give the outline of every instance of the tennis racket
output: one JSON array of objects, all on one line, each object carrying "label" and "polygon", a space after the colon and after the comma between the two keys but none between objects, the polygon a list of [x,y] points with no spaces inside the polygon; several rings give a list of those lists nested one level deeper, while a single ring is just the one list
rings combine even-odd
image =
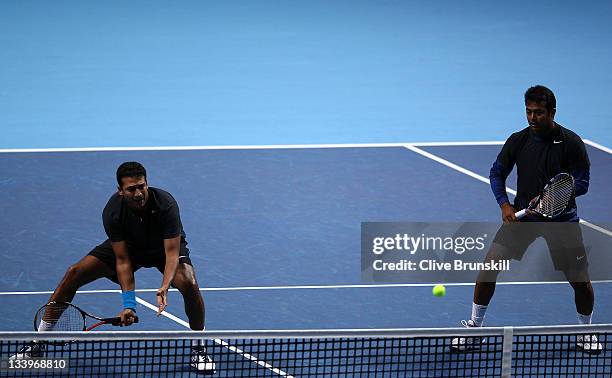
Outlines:
[{"label": "tennis racket", "polygon": [[[89,331],[102,325],[109,324],[115,326],[121,326],[121,317],[102,318],[88,313],[73,304],[66,302],[50,302],[40,308],[37,312],[34,319],[34,329],[37,331],[41,330],[50,331]],[[134,317],[134,323],[138,323],[138,317]]]},{"label": "tennis racket", "polygon": [[527,208],[515,213],[516,219],[521,219],[530,211],[536,212],[546,218],[554,218],[564,213],[568,205],[575,194],[575,184],[574,179],[569,173],[559,173],[548,182],[540,194],[533,200],[532,200]]}]

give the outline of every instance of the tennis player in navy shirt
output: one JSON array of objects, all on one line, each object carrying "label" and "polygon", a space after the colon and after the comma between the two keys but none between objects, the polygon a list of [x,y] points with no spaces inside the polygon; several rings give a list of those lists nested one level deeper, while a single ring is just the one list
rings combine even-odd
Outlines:
[{"label": "tennis player in navy shirt", "polygon": [[[574,290],[574,296],[579,324],[590,324],[594,305],[594,292],[588,274],[588,261],[582,238],[576,203],[573,198],[563,214],[549,221],[531,212],[519,221],[514,214],[518,211],[527,208],[530,202],[539,194],[550,179],[562,172],[570,173],[575,179],[575,196],[587,194],[589,185],[590,163],[584,143],[577,134],[555,122],[556,99],[552,91],[544,86],[539,85],[527,89],[524,98],[528,127],[509,136],[490,171],[491,189],[500,208],[503,224],[498,231],[485,260],[513,259],[520,260],[529,246],[540,236],[546,240],[555,269],[563,272]],[[476,281],[471,319],[462,322],[465,327],[482,327],[487,308],[494,294],[498,271],[481,271]],[[601,352],[602,348],[595,335],[578,335],[576,345],[578,349],[595,354]],[[506,180],[515,165],[517,169],[517,192],[514,204],[510,203],[506,190]],[[452,349],[465,350],[477,347],[481,338],[453,338]]]},{"label": "tennis player in navy shirt", "polygon": [[[110,198],[102,213],[104,227],[108,239],[96,247],[77,263],[69,267],[49,301],[71,302],[79,288],[99,278],[106,277],[119,284],[122,290],[123,309],[119,314],[123,325],[128,326],[133,323],[136,315],[136,305],[134,272],[141,268],[156,267],[163,275],[162,282],[156,293],[159,316],[168,304],[167,294],[170,286],[176,287],[183,297],[185,309],[192,330],[204,330],[205,308],[187,246],[186,236],[180,218],[179,206],[171,194],[161,189],[148,186],[145,168],[139,162],[125,162],[118,167],[116,174],[118,189]],[[191,350],[191,366],[204,373],[214,373],[215,365],[200,342],[196,340]],[[34,343],[25,347],[15,358],[39,357],[44,354],[44,346]],[[39,331],[52,331],[53,325],[42,321]]]}]

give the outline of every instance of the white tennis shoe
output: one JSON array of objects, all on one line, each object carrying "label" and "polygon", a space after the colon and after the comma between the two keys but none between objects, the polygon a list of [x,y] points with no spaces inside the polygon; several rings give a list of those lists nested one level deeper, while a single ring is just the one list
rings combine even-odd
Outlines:
[{"label": "white tennis shoe", "polygon": [[577,335],[576,344],[577,349],[590,354],[599,354],[602,352],[603,348],[602,344],[598,340],[597,335]]},{"label": "white tennis shoe", "polygon": [[190,366],[200,372],[206,374],[215,374],[216,370],[216,366],[214,362],[210,356],[206,353],[206,349],[201,346],[193,346],[191,352]]},{"label": "white tennis shoe", "polygon": [[[480,346],[486,339],[482,337],[457,337],[452,339],[451,344],[451,351],[467,351],[476,349],[480,348]],[[464,327],[471,328],[477,327],[473,321],[474,320],[462,320],[461,323]]]},{"label": "white tennis shoe", "polygon": [[40,358],[45,356],[46,349],[44,344],[39,343],[32,341],[26,345],[21,348],[18,352],[10,357],[9,360],[20,360],[25,359]]}]

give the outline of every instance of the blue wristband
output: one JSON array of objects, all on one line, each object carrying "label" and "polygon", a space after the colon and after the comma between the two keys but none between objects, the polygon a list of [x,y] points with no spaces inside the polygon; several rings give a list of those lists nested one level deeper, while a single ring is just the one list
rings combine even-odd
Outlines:
[{"label": "blue wristband", "polygon": [[136,301],[135,292],[136,291],[133,290],[129,291],[123,291],[122,293],[123,305],[124,309],[130,309],[135,310],[136,308]]}]

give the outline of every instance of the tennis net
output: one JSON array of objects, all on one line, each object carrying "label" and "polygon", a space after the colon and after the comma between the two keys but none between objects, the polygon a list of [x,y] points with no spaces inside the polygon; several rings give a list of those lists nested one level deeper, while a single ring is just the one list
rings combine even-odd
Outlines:
[{"label": "tennis net", "polygon": [[[214,362],[214,377],[507,377],[538,377],[611,376],[612,325],[587,326],[513,327],[430,329],[268,331],[146,332],[108,332],[66,333],[0,332],[0,376],[21,377],[105,377],[112,376],[171,377],[201,376],[202,372],[191,366],[192,352],[203,347]],[[589,354],[576,349],[577,338],[595,334],[602,348],[598,354]],[[451,347],[459,336],[479,341],[474,349],[467,351],[453,351]],[[10,357],[28,357],[19,352],[25,346],[43,346],[32,359]]]}]

